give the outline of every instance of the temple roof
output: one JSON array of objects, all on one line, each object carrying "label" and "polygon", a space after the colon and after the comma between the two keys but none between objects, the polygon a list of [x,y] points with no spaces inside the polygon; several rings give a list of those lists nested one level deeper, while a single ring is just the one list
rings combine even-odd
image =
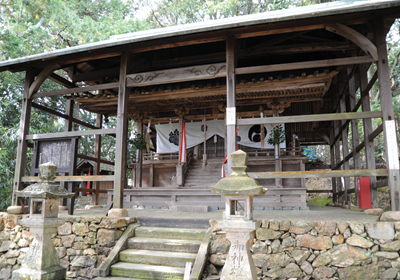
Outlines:
[{"label": "temple roof", "polygon": [[109,40],[86,44],[77,46],[29,56],[0,62],[0,72],[5,70],[16,71],[25,71],[24,64],[37,62],[52,59],[63,56],[74,54],[86,53],[101,49],[121,46],[133,43],[149,41],[157,39],[174,37],[178,36],[203,33],[213,31],[224,30],[234,28],[253,26],[261,24],[276,23],[287,21],[294,21],[302,19],[306,19],[357,12],[364,12],[400,6],[400,1],[396,0],[387,0],[383,1],[379,0],[359,0],[355,1],[340,1],[274,11],[209,21],[202,22],[191,24],[180,25],[112,36]]}]

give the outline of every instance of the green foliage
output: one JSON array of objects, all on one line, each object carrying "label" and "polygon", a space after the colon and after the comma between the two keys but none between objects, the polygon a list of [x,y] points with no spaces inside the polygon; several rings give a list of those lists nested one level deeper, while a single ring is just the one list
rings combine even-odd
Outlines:
[{"label": "green foliage", "polygon": [[145,150],[146,148],[146,142],[144,138],[141,134],[137,133],[134,133],[133,138],[129,140],[129,144],[131,144],[132,145],[134,150]]},{"label": "green foliage", "polygon": [[316,195],[316,196],[308,201],[308,205],[317,206],[325,206],[329,203],[333,203],[333,202],[332,198],[330,198],[325,195]]},{"label": "green foliage", "polygon": [[285,133],[281,124],[274,126],[272,130],[268,139],[267,138],[267,143],[270,145],[277,145],[284,142],[285,140]]}]

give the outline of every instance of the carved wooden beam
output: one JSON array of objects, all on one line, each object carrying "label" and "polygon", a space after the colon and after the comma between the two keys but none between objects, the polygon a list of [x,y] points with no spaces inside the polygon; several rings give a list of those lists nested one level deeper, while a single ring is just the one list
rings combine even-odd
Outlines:
[{"label": "carved wooden beam", "polygon": [[127,87],[136,87],[152,85],[161,84],[180,82],[195,80],[209,79],[221,77],[226,77],[226,68],[225,63],[220,63],[218,64],[213,64],[196,66],[164,70],[133,74],[127,75]]}]

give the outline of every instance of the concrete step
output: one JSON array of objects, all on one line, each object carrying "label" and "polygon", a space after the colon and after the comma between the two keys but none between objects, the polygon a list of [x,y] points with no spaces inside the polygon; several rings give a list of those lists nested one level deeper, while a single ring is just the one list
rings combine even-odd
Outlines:
[{"label": "concrete step", "polygon": [[159,265],[175,267],[185,267],[186,262],[190,262],[194,263],[197,254],[192,253],[174,252],[158,251],[144,250],[128,249],[120,252],[119,257],[119,261],[132,263],[136,263],[152,265]]},{"label": "concrete step", "polygon": [[131,249],[146,250],[161,251],[180,252],[193,253],[197,253],[200,246],[201,242],[200,240],[189,240],[167,239],[152,238],[142,237],[135,237],[128,239],[128,248]]},{"label": "concrete step", "polygon": [[158,238],[165,239],[169,239],[192,240],[202,240],[206,231],[205,229],[199,229],[179,228],[175,228],[153,227],[140,227],[135,230],[135,237]]},{"label": "concrete step", "polygon": [[185,268],[177,267],[160,266],[140,264],[135,264],[123,262],[119,262],[111,266],[111,276],[128,277],[134,277],[138,279],[159,279],[178,280],[182,280],[184,276],[184,272]]}]

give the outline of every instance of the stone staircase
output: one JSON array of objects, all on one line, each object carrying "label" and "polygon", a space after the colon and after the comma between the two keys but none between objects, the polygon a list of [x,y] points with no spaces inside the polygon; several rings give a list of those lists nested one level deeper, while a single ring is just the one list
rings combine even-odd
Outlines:
[{"label": "stone staircase", "polygon": [[186,262],[194,262],[202,240],[206,232],[206,229],[171,228],[159,227],[145,227],[140,227],[135,230],[135,236],[129,239],[127,243],[128,249],[121,251],[119,255],[119,262],[111,266],[111,276],[104,278],[97,278],[98,280],[105,279],[103,280],[142,279],[183,279]]},{"label": "stone staircase", "polygon": [[206,170],[202,170],[202,160],[192,160],[192,161],[186,174],[185,182],[183,187],[200,188],[209,188],[209,186],[215,185],[221,178],[221,171],[223,160],[223,158],[212,158],[207,160]]}]

